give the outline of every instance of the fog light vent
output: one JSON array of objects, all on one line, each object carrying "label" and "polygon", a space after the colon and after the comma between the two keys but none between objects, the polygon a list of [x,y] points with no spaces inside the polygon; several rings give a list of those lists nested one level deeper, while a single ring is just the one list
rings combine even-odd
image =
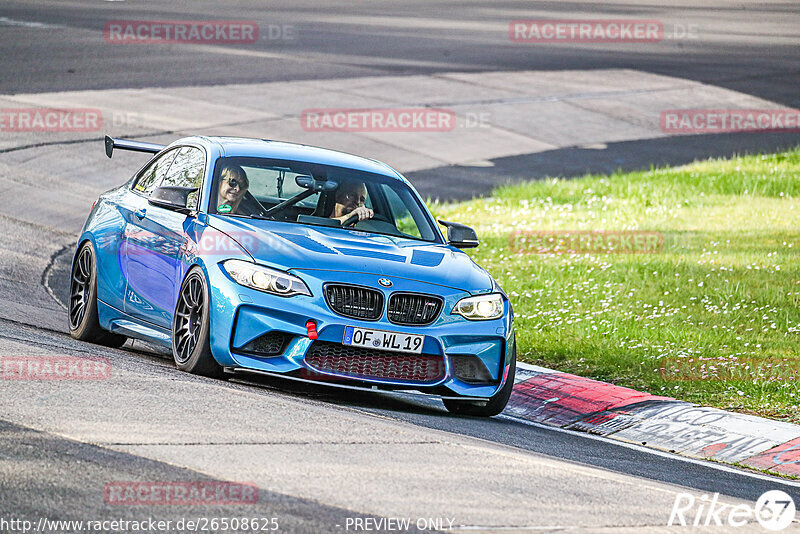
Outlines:
[{"label": "fog light vent", "polygon": [[496,383],[496,381],[492,376],[481,359],[474,355],[453,355],[449,356],[452,366],[454,375],[457,379],[470,384],[487,384]]},{"label": "fog light vent", "polygon": [[264,356],[274,356],[283,354],[285,349],[292,337],[290,334],[284,332],[272,331],[253,340],[240,349],[243,352]]}]

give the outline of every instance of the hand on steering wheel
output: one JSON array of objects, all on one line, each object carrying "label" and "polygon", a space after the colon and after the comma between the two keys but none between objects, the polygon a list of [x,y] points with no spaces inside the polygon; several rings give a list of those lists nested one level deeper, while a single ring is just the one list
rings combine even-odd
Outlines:
[{"label": "hand on steering wheel", "polygon": [[372,218],[374,215],[374,211],[370,209],[363,206],[359,206],[353,210],[345,220],[341,222],[341,226],[349,226],[354,224],[359,221]]}]

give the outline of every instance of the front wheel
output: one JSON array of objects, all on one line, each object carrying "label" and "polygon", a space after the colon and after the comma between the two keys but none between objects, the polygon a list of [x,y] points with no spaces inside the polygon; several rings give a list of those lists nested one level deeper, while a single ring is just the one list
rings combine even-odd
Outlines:
[{"label": "front wheel", "polygon": [[513,389],[514,383],[516,364],[516,343],[514,340],[514,345],[508,376],[505,384],[498,392],[485,403],[480,403],[473,401],[443,399],[443,403],[449,412],[456,414],[483,417],[491,417],[499,414],[505,409]]},{"label": "front wheel", "polygon": [[223,377],[223,370],[213,357],[210,346],[210,316],[209,293],[205,277],[199,268],[194,268],[189,273],[182,284],[173,320],[172,345],[173,358],[178,369],[194,374],[212,377]]}]

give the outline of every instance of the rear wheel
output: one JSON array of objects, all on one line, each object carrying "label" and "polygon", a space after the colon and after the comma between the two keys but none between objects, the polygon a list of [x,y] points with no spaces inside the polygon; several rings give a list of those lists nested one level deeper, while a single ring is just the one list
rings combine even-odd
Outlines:
[{"label": "rear wheel", "polygon": [[507,404],[513,389],[516,365],[516,341],[514,343],[508,376],[505,384],[498,392],[485,403],[480,403],[473,401],[455,400],[443,399],[443,403],[449,412],[456,414],[484,417],[489,417],[497,415],[503,411]]},{"label": "rear wheel", "polygon": [[83,341],[101,344],[112,347],[119,347],[123,345],[127,338],[124,336],[106,331],[100,326],[98,318],[97,291],[96,285],[97,271],[94,250],[90,242],[86,242],[80,248],[72,267],[70,286],[70,297],[68,309],[70,333],[73,338]]},{"label": "rear wheel", "polygon": [[223,370],[213,357],[210,346],[210,314],[209,295],[205,277],[199,268],[193,268],[189,273],[182,284],[173,320],[172,348],[174,360],[178,369],[194,374],[212,377],[223,377]]}]

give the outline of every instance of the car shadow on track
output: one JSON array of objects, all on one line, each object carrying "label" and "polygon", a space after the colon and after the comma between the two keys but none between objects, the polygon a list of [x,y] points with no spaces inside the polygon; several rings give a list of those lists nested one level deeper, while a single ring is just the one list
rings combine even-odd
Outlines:
[{"label": "car shadow on track", "polygon": [[422,415],[448,415],[440,400],[414,395],[383,391],[362,391],[338,388],[320,384],[315,384],[284,379],[276,377],[243,374],[230,377],[228,382],[248,385],[273,390],[297,398],[302,398],[355,408],[364,408],[372,410],[412,413]]}]

